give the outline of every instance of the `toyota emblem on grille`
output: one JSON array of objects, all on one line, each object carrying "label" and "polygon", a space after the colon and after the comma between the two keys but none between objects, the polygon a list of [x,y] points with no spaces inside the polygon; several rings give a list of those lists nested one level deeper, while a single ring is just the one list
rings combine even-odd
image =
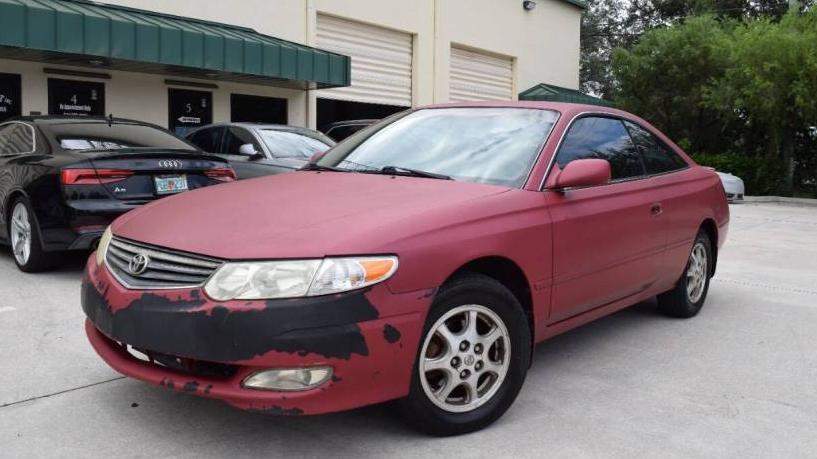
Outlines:
[{"label": "toyota emblem on grille", "polygon": [[181,160],[159,160],[158,163],[159,167],[163,168],[172,169],[179,169],[183,167],[183,164]]},{"label": "toyota emblem on grille", "polygon": [[142,253],[138,253],[131,258],[128,265],[128,271],[133,275],[139,275],[145,272],[148,266],[149,260],[148,256]]}]

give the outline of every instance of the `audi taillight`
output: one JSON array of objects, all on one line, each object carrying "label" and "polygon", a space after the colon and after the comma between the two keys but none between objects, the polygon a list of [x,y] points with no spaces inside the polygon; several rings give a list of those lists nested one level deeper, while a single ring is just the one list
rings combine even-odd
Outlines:
[{"label": "audi taillight", "polygon": [[232,168],[214,168],[206,171],[203,173],[208,177],[217,180],[225,182],[229,182],[237,180],[236,174]]},{"label": "audi taillight", "polygon": [[61,182],[65,185],[97,185],[117,182],[129,178],[135,173],[129,170],[109,169],[63,169],[61,173]]}]

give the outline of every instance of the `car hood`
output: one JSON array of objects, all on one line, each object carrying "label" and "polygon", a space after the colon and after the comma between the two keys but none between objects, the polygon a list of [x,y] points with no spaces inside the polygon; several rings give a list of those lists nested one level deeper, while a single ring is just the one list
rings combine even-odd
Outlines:
[{"label": "car hood", "polygon": [[310,258],[337,255],[389,252],[395,241],[415,236],[431,227],[455,224],[460,205],[511,190],[507,188],[472,183],[411,177],[350,173],[301,171],[226,184],[185,193],[160,200],[137,209],[117,219],[112,228],[114,235],[167,248],[227,259]]}]

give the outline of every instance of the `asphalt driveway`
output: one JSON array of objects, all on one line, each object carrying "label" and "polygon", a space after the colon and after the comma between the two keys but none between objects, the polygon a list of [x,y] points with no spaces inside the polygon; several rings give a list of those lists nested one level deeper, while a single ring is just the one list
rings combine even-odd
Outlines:
[{"label": "asphalt driveway", "polygon": [[705,307],[699,316],[688,321],[658,316],[652,303],[643,303],[538,346],[526,384],[514,406],[499,422],[483,432],[447,439],[428,438],[406,429],[388,404],[320,417],[279,418],[237,411],[217,402],[174,393],[119,376],[97,357],[85,339],[78,291],[84,257],[73,257],[57,272],[30,276],[17,271],[7,250],[0,251],[0,456],[129,457],[285,456],[289,457],[362,456],[437,457],[814,457],[817,451],[817,208],[771,204],[733,205],[731,230]]}]

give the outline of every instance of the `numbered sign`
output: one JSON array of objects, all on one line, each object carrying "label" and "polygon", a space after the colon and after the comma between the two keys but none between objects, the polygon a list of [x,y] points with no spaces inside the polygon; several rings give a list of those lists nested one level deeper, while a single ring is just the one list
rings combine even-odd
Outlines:
[{"label": "numbered sign", "polygon": [[10,74],[0,73],[0,123],[12,117],[18,116],[22,114],[21,87],[21,77],[17,74]]},{"label": "numbered sign", "polygon": [[169,129],[179,137],[182,137],[192,130],[204,125],[212,123],[212,92],[177,89],[169,89]]},{"label": "numbered sign", "polygon": [[54,79],[50,78],[48,84],[49,114],[56,115],[87,116],[105,116],[105,88],[103,83],[71,80]]}]

